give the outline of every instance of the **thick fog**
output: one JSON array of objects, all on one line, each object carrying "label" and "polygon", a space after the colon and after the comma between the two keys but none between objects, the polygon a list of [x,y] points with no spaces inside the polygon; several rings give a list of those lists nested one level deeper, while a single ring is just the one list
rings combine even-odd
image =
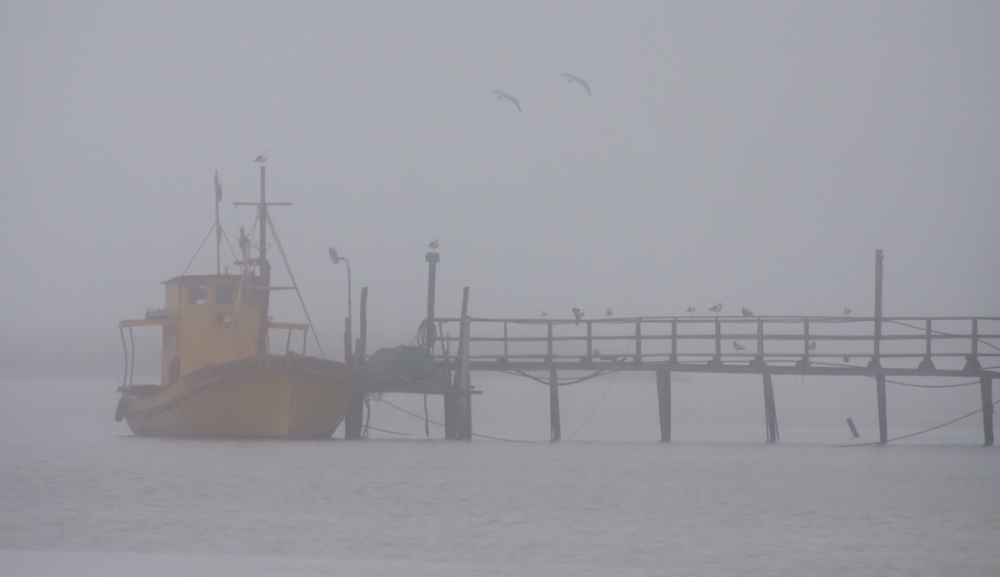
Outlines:
[{"label": "thick fog", "polygon": [[[215,170],[223,185],[222,224],[235,247],[239,226],[252,227],[254,210],[231,205],[258,196],[258,154],[267,149],[268,200],[295,203],[271,213],[327,355],[340,358],[347,274],[326,255],[331,245],[351,261],[355,308],[363,285],[369,287],[370,347],[410,343],[425,312],[428,241],[440,240],[437,314],[457,315],[466,285],[473,316],[571,318],[571,307],[584,307],[592,317],[613,306],[616,315],[674,315],[724,302],[724,314],[747,306],[759,314],[836,315],[849,304],[859,316],[873,314],[874,250],[884,249],[886,315],[1000,315],[1000,222],[1000,3],[803,3],[275,2],[7,3],[0,5],[0,267],[3,271],[0,359],[3,372],[119,373],[121,349],[116,323],[163,304],[163,281],[181,274],[212,225]],[[293,294],[275,294],[275,318],[304,321]],[[211,238],[188,272],[214,273],[215,255]],[[159,335],[149,328],[142,340],[156,357]],[[275,285],[289,282],[275,251]],[[562,76],[566,72],[586,80],[591,93]],[[519,105],[496,96],[496,88],[516,97]]]}]

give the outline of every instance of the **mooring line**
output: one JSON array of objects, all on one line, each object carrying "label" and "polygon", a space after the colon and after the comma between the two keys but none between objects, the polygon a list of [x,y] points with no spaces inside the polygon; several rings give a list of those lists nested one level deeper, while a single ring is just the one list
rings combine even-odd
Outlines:
[{"label": "mooring line", "polygon": [[[472,433],[472,436],[477,437],[500,441],[511,442],[525,443],[534,441],[496,437],[482,434]],[[379,399],[378,401],[398,410],[421,420],[425,418],[391,403],[383,399]],[[443,428],[446,426],[433,420],[427,419],[427,422],[431,423]],[[377,430],[373,427],[370,428]]]}]

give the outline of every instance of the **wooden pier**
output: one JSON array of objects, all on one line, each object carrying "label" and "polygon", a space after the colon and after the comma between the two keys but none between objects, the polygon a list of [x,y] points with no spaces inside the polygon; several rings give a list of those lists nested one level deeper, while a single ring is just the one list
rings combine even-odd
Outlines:
[{"label": "wooden pier", "polygon": [[[620,371],[645,371],[655,374],[662,442],[671,440],[671,374],[676,373],[750,374],[762,376],[767,443],[778,442],[779,433],[772,380],[773,375],[858,376],[874,378],[881,445],[890,441],[885,390],[887,377],[959,377],[980,379],[984,445],[994,444],[992,381],[1000,375],[1000,317],[882,317],[882,253],[877,251],[875,316],[691,316],[614,318],[583,320],[474,318],[468,315],[469,289],[464,292],[461,318],[438,318],[433,315],[434,266],[438,259],[431,259],[428,316],[420,328],[419,343],[432,352],[441,377],[420,386],[383,387],[378,392],[408,392],[444,395],[446,439],[472,439],[471,372],[480,371],[548,375],[551,440],[560,441],[559,372],[584,372],[596,375]],[[356,416],[360,424],[360,404]]]}]

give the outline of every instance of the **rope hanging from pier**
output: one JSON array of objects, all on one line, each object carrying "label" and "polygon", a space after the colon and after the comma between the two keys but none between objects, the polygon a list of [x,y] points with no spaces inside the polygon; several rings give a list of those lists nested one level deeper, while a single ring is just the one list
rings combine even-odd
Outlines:
[{"label": "rope hanging from pier", "polygon": [[[952,420],[935,426],[921,431],[888,439],[886,442],[891,442],[917,436],[952,424],[967,418],[983,412],[982,408],[979,409]],[[883,444],[879,442],[869,442],[867,443],[841,445],[837,445],[837,447],[842,448],[869,446]],[[1000,401],[1000,400],[993,402],[993,406],[996,406]]]},{"label": "rope hanging from pier", "polygon": [[[587,376],[571,379],[565,379],[557,382],[557,386],[561,386],[577,384],[593,378],[619,372],[618,370],[600,370],[602,371],[597,371]],[[500,370],[502,373],[525,377],[547,386],[550,385],[549,381],[529,374],[523,371],[509,370]]]}]

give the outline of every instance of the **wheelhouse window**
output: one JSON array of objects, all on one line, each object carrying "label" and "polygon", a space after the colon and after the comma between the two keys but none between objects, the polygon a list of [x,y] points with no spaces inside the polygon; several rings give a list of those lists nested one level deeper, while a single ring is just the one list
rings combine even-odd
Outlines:
[{"label": "wheelhouse window", "polygon": [[190,304],[198,305],[202,305],[206,304],[207,286],[203,284],[189,286],[189,300]]},{"label": "wheelhouse window", "polygon": [[235,287],[231,284],[221,284],[216,286],[216,303],[220,305],[226,305],[233,304],[235,293]]}]

